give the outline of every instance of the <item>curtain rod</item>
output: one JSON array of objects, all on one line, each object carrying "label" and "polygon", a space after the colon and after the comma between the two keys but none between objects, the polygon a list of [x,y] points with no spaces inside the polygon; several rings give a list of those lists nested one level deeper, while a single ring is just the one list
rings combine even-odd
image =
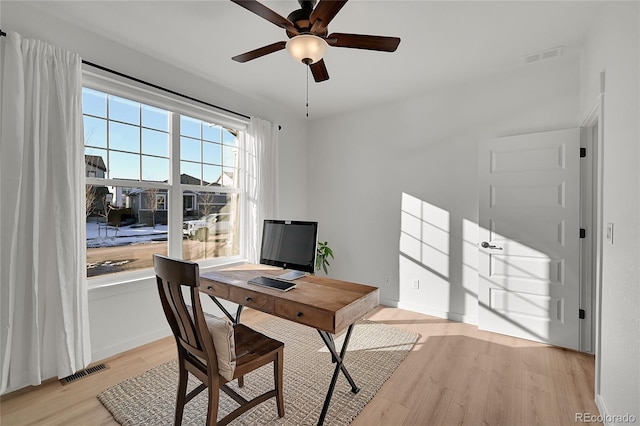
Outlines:
[{"label": "curtain rod", "polygon": [[[250,117],[244,114],[239,113],[229,109],[212,104],[172,90],[160,86],[114,70],[105,67],[82,59],[82,63],[99,69],[131,80],[169,93],[183,98],[209,106],[250,120]],[[0,30],[0,36],[7,36],[4,31]]]},{"label": "curtain rod", "polygon": [[250,117],[232,110],[204,101],[192,97],[163,87],[117,71],[111,69],[82,59],[82,63],[89,66],[94,67],[109,73],[143,84],[186,99],[211,107],[242,117],[246,119],[250,119]]}]

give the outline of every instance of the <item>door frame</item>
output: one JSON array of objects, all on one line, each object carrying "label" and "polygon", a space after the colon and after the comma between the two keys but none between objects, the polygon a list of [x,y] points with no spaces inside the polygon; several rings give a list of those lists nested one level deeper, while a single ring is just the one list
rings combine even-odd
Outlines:
[{"label": "door frame", "polygon": [[[595,353],[595,387],[596,401],[600,391],[600,381],[601,364],[600,360],[601,348],[601,320],[602,278],[603,238],[603,172],[604,130],[605,72],[600,73],[598,94],[589,113],[585,117],[581,124],[585,137],[585,145],[588,149],[587,153],[589,157],[589,147],[592,155],[586,171],[591,186],[588,190],[591,196],[589,205],[582,204],[590,213],[590,223],[585,224],[594,231],[587,233],[593,237],[584,244],[589,244],[590,256],[590,262],[584,262],[581,266],[581,274],[591,274],[591,280],[590,285],[581,287],[584,291],[591,293],[591,306],[593,310],[590,324],[584,324],[585,329],[590,326],[593,344],[591,353]],[[581,339],[583,335],[581,331]]]}]

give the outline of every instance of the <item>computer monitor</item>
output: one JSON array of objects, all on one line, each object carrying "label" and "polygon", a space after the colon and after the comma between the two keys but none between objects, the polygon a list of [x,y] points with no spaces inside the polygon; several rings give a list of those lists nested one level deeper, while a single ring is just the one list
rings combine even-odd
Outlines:
[{"label": "computer monitor", "polygon": [[264,220],[260,257],[260,263],[293,270],[291,272],[280,275],[279,278],[290,280],[296,279],[306,275],[305,272],[314,273],[318,223],[310,221]]}]

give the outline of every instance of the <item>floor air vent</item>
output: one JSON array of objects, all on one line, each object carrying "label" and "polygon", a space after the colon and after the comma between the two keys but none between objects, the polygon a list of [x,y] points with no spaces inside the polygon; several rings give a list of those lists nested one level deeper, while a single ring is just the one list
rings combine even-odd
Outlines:
[{"label": "floor air vent", "polygon": [[66,385],[77,381],[83,378],[109,368],[106,364],[102,363],[79,371],[75,373],[60,380],[61,384]]}]

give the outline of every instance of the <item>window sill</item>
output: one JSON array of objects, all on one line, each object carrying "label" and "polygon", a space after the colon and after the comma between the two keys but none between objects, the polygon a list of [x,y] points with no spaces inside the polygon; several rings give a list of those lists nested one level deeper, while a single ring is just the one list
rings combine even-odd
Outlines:
[{"label": "window sill", "polygon": [[[103,290],[117,290],[119,292],[125,290],[135,291],[138,284],[147,284],[156,277],[152,268],[141,270],[92,278],[88,278],[88,291],[90,294],[94,292],[99,292]],[[233,266],[247,263],[247,258],[239,257],[228,258],[223,261],[210,260],[196,262],[199,264],[201,272]]]}]

